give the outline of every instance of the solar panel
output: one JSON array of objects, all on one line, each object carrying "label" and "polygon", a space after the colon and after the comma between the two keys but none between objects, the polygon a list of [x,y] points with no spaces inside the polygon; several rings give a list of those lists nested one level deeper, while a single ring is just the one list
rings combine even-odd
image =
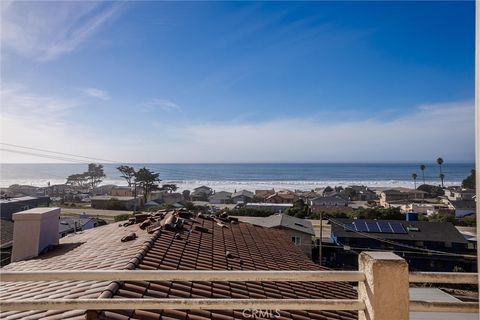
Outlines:
[{"label": "solar panel", "polygon": [[363,232],[368,232],[368,230],[365,222],[363,221],[354,221],[353,224],[355,225],[356,231]]},{"label": "solar panel", "polygon": [[394,222],[391,222],[389,223],[392,228],[394,232],[394,233],[399,234],[403,234],[407,233],[402,224],[397,222],[393,223]]},{"label": "solar panel", "polygon": [[382,233],[393,233],[393,231],[388,222],[380,221],[378,222],[377,222],[379,226],[381,234]]},{"label": "solar panel", "polygon": [[381,231],[377,223],[378,222],[366,222],[366,226],[368,230],[368,232],[376,233],[380,233]]},{"label": "solar panel", "polygon": [[354,221],[349,224],[344,224],[344,228],[346,231],[353,232],[377,233],[387,233],[402,234],[406,234],[407,232],[401,223],[397,222],[386,222],[382,221],[372,222],[358,221]]}]

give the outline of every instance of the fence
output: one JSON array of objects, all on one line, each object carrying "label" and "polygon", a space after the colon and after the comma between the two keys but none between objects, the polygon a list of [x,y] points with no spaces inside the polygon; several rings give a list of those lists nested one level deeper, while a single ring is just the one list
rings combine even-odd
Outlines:
[{"label": "fence", "polygon": [[359,271],[212,271],[198,270],[186,271],[102,270],[38,271],[0,272],[0,282],[39,281],[64,281],[69,280],[88,281],[238,281],[343,282],[358,282],[358,299],[352,299],[192,299],[165,298],[158,299],[58,299],[0,300],[1,311],[50,310],[83,310],[174,309],[229,309],[240,310],[245,309],[322,310],[358,310],[360,320],[369,320],[390,319],[407,320],[410,312],[448,312],[479,313],[479,303],[467,302],[449,302],[409,301],[409,283],[441,283],[478,284],[478,273],[450,273],[420,272],[408,273],[408,266],[405,260],[392,253],[384,252],[363,252],[359,257]]}]

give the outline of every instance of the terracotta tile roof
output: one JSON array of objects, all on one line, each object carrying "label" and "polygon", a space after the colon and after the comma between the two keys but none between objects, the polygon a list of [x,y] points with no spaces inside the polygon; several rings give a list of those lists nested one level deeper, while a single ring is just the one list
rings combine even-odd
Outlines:
[{"label": "terracotta tile roof", "polygon": [[[323,269],[311,262],[302,251],[295,247],[281,230],[269,229],[244,223],[220,223],[208,217],[199,217],[194,220],[186,219],[181,229],[169,231],[165,227],[152,235],[135,225],[124,227],[112,224],[62,238],[60,247],[35,259],[10,264],[2,270],[102,269],[189,270],[319,270]],[[346,283],[277,282],[131,282],[57,281],[47,282],[4,283],[0,291],[0,299],[48,298],[169,297],[200,298],[356,298],[356,292]],[[225,310],[208,311],[204,310],[127,310],[123,311],[103,311],[98,314],[99,319],[244,319],[241,311]],[[0,319],[85,319],[85,310],[66,312],[56,311],[0,312]],[[281,311],[281,319],[357,319],[356,312],[334,311]],[[120,238],[134,231],[138,237],[135,241],[121,242]]]},{"label": "terracotta tile roof", "polygon": [[[140,230],[137,224],[125,227],[119,227],[116,223],[88,230],[82,233],[72,234],[60,239],[60,246],[54,250],[41,255],[38,258],[12,263],[4,267],[2,271],[60,270],[85,269],[122,269],[133,268],[133,264],[129,262],[144,249],[147,241],[151,240],[152,235]],[[28,282],[2,283],[0,291],[0,299],[18,299],[65,298],[97,298],[111,282],[79,281],[57,281],[55,282]],[[76,319],[78,315],[83,315],[84,311],[67,312],[55,311],[38,311],[34,312],[0,312],[0,319],[49,319],[48,316],[62,315],[61,319]],[[121,238],[132,232],[136,232],[138,238],[128,242],[120,242]]]},{"label": "terracotta tile roof", "polygon": [[[180,232],[163,230],[136,269],[146,270],[315,270],[323,269],[310,261],[301,250],[292,245],[291,241],[281,230],[269,229],[245,223],[228,224],[227,227],[222,227],[212,220],[197,218],[195,222],[185,222],[179,240],[174,235]],[[279,298],[323,298],[327,299],[356,298],[356,292],[346,283],[281,282],[163,282],[123,282],[112,298],[156,298]],[[227,310],[223,311],[187,310],[182,311],[164,310],[128,310],[124,311],[102,311],[98,317],[104,320],[125,319],[243,319],[241,311]],[[281,319],[357,319],[356,312],[337,311],[333,312],[323,311],[281,311]],[[201,225],[205,231],[201,232],[194,229],[196,225]],[[228,250],[232,256],[225,255]]]}]

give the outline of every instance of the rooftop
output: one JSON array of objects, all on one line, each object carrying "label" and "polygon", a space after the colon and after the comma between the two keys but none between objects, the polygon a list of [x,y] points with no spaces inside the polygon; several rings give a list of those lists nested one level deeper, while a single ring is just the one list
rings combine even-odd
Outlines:
[{"label": "rooftop", "polygon": [[[62,238],[59,247],[35,259],[13,263],[2,269],[11,271],[34,270],[122,269],[163,270],[323,270],[307,258],[302,251],[294,246],[282,230],[265,228],[231,220],[201,216],[192,219],[179,213],[184,219],[169,213],[161,221],[162,228],[150,233],[136,225],[112,224]],[[67,298],[130,297],[145,298],[149,297],[268,298],[356,298],[356,293],[350,285],[344,283],[312,282],[172,282],[130,282],[118,283],[87,281],[57,281],[53,282],[19,282],[2,284],[0,299],[23,298]],[[161,317],[172,319],[227,319],[242,318],[241,312],[229,310],[221,311],[204,311],[196,310],[184,311],[162,310],[150,311],[126,310],[122,311],[102,311],[99,315],[100,319],[157,319]],[[55,319],[84,319],[85,311],[3,312],[0,316],[9,319],[42,319],[56,315]],[[342,311],[282,311],[283,319],[357,319],[356,312]],[[124,243],[120,239],[133,232],[137,235],[136,239]]]}]

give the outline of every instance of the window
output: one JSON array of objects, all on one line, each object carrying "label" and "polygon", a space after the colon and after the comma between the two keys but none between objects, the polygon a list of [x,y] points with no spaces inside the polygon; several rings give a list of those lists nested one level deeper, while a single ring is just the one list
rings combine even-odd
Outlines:
[{"label": "window", "polygon": [[293,243],[297,246],[299,246],[301,243],[301,238],[298,236],[292,236],[292,238],[291,238]]}]

